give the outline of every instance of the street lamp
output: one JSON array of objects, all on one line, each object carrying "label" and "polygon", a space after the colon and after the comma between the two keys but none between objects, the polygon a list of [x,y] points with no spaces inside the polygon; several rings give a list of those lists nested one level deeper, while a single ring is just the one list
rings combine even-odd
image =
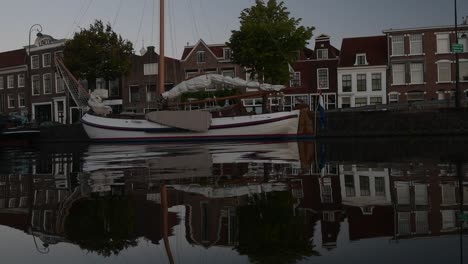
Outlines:
[{"label": "street lamp", "polygon": [[[43,36],[42,35],[42,25],[38,24],[35,24],[30,27],[29,32],[28,50],[27,55],[28,60],[27,61],[27,81],[28,85],[26,86],[27,88],[30,84],[30,88],[32,89],[32,83],[30,74],[31,62],[31,56],[30,52],[31,48],[31,34],[34,30],[35,31],[37,32],[36,36],[39,37]],[[31,116],[30,120],[32,120],[34,118]],[[31,114],[32,113],[32,109],[30,109]],[[25,93],[28,94],[30,93]],[[32,103],[31,106],[32,108]]]}]

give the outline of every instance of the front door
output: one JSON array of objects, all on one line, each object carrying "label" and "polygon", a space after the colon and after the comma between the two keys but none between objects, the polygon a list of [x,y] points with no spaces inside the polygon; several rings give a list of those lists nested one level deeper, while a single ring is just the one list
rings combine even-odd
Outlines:
[{"label": "front door", "polygon": [[54,103],[55,109],[54,113],[55,121],[59,123],[66,124],[66,118],[65,103],[65,99],[61,100],[55,100]]},{"label": "front door", "polygon": [[52,105],[48,104],[46,105],[36,105],[35,108],[35,117],[34,119],[39,123],[45,122],[52,121]]}]

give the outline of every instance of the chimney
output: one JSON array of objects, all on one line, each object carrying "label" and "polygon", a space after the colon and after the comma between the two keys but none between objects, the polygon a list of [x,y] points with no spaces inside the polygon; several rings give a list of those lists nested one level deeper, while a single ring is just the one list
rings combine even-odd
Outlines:
[{"label": "chimney", "polygon": [[147,52],[151,53],[155,53],[155,47],[153,46],[148,46],[147,48]]}]

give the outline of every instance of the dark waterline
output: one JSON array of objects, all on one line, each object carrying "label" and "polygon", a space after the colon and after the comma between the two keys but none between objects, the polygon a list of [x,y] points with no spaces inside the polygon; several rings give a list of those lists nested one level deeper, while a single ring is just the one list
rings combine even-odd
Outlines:
[{"label": "dark waterline", "polygon": [[390,138],[370,140],[361,139],[294,142],[238,142],[203,144],[51,144],[0,148],[0,262],[7,263],[168,263],[171,255],[175,263],[397,263],[466,263],[467,241],[467,223],[459,220],[468,208],[468,138]]}]

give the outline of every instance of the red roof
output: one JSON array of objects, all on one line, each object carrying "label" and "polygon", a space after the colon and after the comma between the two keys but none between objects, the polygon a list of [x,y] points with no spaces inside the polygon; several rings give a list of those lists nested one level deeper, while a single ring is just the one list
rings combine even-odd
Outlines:
[{"label": "red roof", "polygon": [[0,68],[7,68],[24,65],[26,64],[26,53],[25,49],[17,49],[19,50],[14,50],[0,53]]},{"label": "red roof", "polygon": [[355,38],[347,38],[343,39],[342,44],[341,50],[339,67],[351,67],[355,65],[356,55],[361,53],[366,54],[367,61],[369,66],[386,65],[387,63],[387,40],[385,34],[380,36],[361,37]]}]

